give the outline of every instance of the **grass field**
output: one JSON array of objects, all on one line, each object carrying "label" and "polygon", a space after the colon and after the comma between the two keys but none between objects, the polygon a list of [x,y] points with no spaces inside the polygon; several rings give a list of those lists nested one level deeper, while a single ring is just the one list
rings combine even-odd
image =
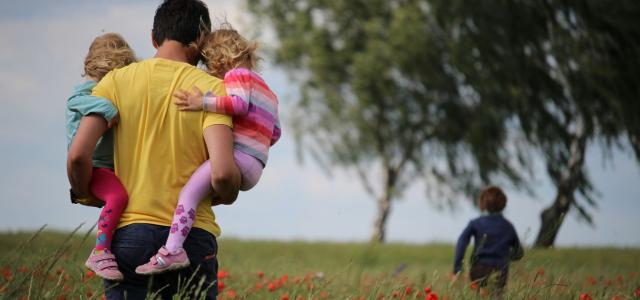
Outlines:
[{"label": "grass field", "polygon": [[[414,245],[388,244],[374,246],[363,244],[244,241],[224,238],[219,241],[221,299],[462,299],[475,299],[490,298],[485,292],[473,287],[465,277],[453,282],[449,276],[453,251],[453,245]],[[640,299],[640,249],[621,249],[609,248],[581,249],[527,250],[524,259],[511,266],[506,299]],[[92,232],[74,234],[43,231],[34,237],[34,233],[0,233],[0,299],[101,299],[102,295],[101,281],[81,266],[92,247]],[[431,296],[425,293],[425,288],[430,288]]]}]

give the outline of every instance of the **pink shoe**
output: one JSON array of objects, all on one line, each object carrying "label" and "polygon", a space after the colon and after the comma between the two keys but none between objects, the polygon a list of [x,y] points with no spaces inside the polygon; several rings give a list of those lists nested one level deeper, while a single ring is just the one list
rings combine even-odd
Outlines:
[{"label": "pink shoe", "polygon": [[163,246],[159,250],[157,254],[150,258],[150,262],[143,265],[139,266],[135,270],[137,274],[145,275],[149,275],[162,273],[167,271],[181,269],[189,266],[190,262],[183,248],[180,248],[172,253],[170,252]]},{"label": "pink shoe", "polygon": [[91,254],[85,263],[85,266],[94,272],[98,276],[108,280],[119,281],[123,280],[123,274],[118,270],[118,266],[115,257],[112,253],[106,251],[100,254],[96,254],[93,250]]}]

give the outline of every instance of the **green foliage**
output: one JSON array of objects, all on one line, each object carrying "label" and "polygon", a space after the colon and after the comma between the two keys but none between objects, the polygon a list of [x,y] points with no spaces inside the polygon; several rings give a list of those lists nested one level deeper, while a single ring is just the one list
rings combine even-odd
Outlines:
[{"label": "green foliage", "polygon": [[[467,89],[459,72],[452,68],[448,53],[451,45],[438,25],[427,1],[248,1],[253,14],[267,18],[275,30],[279,43],[275,53],[275,60],[295,75],[301,85],[301,94],[293,112],[293,127],[298,143],[324,166],[351,169],[359,173],[368,192],[377,199],[390,191],[391,198],[397,198],[408,184],[420,179],[429,184],[429,190],[439,192],[434,201],[451,200],[456,196],[473,194],[482,185],[502,179],[516,185],[521,183],[520,170],[522,165],[511,159],[510,151],[503,151],[509,132],[503,124],[508,115],[481,104],[475,94]],[[371,184],[372,174],[381,174],[382,184]]]},{"label": "green foliage", "polygon": [[[572,206],[586,222],[594,222],[588,206],[595,206],[597,194],[584,165],[587,146],[600,142],[605,150],[630,144],[640,160],[640,78],[635,75],[640,67],[640,2],[631,0],[615,1],[531,1],[409,0],[387,1],[286,1],[248,0],[249,6],[254,14],[270,21],[279,41],[275,54],[276,61],[293,73],[303,86],[294,111],[294,128],[299,144],[324,166],[357,170],[368,192],[378,199],[395,199],[408,184],[419,179],[427,182],[429,191],[443,192],[431,198],[452,200],[461,194],[471,200],[479,187],[488,183],[509,184],[528,189],[532,152],[544,157],[549,177],[558,189],[558,197],[543,217],[542,235],[549,235],[552,244],[560,224]],[[375,164],[381,170],[382,184],[373,184],[369,181]],[[378,214],[383,225],[388,210]]]}]

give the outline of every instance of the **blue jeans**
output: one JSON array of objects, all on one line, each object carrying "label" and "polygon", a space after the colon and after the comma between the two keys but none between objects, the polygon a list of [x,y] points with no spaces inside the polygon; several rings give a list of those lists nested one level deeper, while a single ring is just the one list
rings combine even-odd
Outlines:
[{"label": "blue jeans", "polygon": [[[182,284],[192,276],[194,272],[198,272],[191,282],[197,283],[204,277],[203,289],[209,287],[206,293],[206,299],[215,299],[217,294],[217,272],[218,268],[217,253],[217,244],[215,236],[200,228],[192,228],[184,244],[185,249],[191,263],[189,267],[184,269],[151,276],[137,275],[134,268],[147,262],[165,243],[169,233],[169,227],[149,224],[132,224],[117,230],[114,235],[111,250],[116,257],[119,269],[124,274],[124,281],[118,282],[104,280],[106,298],[112,300],[127,300],[143,299],[155,293],[163,299],[172,299],[172,295],[176,294],[178,290],[178,281]],[[182,298],[189,299],[196,297],[187,295]]]}]

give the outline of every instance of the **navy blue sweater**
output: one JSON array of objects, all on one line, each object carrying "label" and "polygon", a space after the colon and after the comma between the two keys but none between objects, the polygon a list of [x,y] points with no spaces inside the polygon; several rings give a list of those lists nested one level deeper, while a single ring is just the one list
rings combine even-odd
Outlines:
[{"label": "navy blue sweater", "polygon": [[457,242],[454,263],[454,273],[459,273],[462,269],[462,263],[466,249],[472,236],[474,239],[474,251],[471,260],[471,264],[481,263],[482,264],[499,268],[503,268],[507,267],[510,260],[516,260],[521,258],[523,254],[522,248],[516,232],[512,224],[502,216],[503,215],[498,213],[482,216],[471,221],[461,234]]}]

